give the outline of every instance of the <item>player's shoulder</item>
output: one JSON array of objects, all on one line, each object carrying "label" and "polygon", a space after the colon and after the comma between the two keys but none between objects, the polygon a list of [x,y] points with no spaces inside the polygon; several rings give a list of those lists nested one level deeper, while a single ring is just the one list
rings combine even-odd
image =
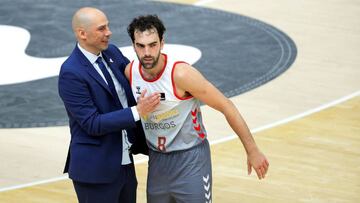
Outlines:
[{"label": "player's shoulder", "polygon": [[[191,82],[191,83],[202,78],[201,73],[194,67],[189,64],[183,63],[179,64],[178,64],[174,70],[172,76],[173,78],[178,84],[183,83],[187,83]],[[188,85],[195,85],[195,83],[193,84],[185,84]]]},{"label": "player's shoulder", "polygon": [[180,61],[176,61],[178,62],[174,62],[173,68],[172,73],[173,71],[173,76],[178,77],[183,77],[187,75],[189,71],[192,67],[188,63]]},{"label": "player's shoulder", "polygon": [[174,73],[181,74],[190,74],[197,71],[197,69],[191,65],[187,63],[182,61],[179,61],[174,63]]}]

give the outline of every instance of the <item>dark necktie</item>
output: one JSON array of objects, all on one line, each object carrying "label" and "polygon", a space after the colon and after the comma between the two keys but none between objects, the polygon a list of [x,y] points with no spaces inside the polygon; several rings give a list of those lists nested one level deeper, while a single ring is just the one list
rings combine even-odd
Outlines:
[{"label": "dark necktie", "polygon": [[96,61],[106,79],[107,82],[110,90],[112,94],[115,98],[117,105],[121,106],[121,104],[119,100],[118,95],[116,91],[114,83],[105,65],[102,60],[102,57],[98,57]]}]

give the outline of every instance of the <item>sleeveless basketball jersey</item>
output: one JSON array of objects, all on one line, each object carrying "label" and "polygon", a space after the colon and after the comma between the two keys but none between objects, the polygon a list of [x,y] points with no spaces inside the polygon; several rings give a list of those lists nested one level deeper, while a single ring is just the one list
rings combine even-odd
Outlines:
[{"label": "sleeveless basketball jersey", "polygon": [[142,74],[141,63],[137,59],[133,61],[130,66],[130,81],[132,90],[136,100],[140,95],[142,91],[146,89],[148,94],[155,92],[161,92],[161,99],[160,104],[155,111],[146,116],[141,118],[142,124],[149,147],[153,150],[161,152],[169,152],[188,149],[200,144],[206,137],[206,132],[202,120],[199,100],[190,96],[186,98],[181,98],[176,95],[175,84],[173,78],[173,74],[176,64],[185,62],[176,61],[170,58],[170,60],[166,54],[162,54],[165,58],[165,64],[163,70],[159,73],[158,77],[152,80],[145,79]]}]

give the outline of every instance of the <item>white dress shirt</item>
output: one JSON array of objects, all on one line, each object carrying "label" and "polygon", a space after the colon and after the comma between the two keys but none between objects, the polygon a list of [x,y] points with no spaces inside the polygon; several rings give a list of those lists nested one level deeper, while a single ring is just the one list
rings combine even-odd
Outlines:
[{"label": "white dress shirt", "polygon": [[[110,75],[114,83],[117,94],[120,101],[123,107],[124,108],[128,108],[128,102],[127,104],[126,94],[123,88],[118,81],[110,68],[104,60],[101,53],[100,54],[99,56],[95,55],[89,52],[81,47],[80,44],[76,44],[80,50],[90,62],[103,79],[107,84],[107,82],[101,70],[96,61],[98,57],[101,56],[104,64],[105,64],[106,68]],[[131,163],[130,157],[129,154],[129,149],[131,146],[131,144],[128,139],[126,130],[122,130],[122,140],[123,146],[122,161],[122,165],[126,165]],[[136,106],[132,106],[131,109],[135,122],[136,121],[140,120],[140,117],[137,111]]]}]

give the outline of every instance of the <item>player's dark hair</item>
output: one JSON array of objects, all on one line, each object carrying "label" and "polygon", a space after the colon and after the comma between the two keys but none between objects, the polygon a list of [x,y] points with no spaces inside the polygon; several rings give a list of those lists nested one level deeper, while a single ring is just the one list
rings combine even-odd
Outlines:
[{"label": "player's dark hair", "polygon": [[127,29],[127,31],[132,40],[133,43],[135,39],[134,34],[135,30],[140,30],[138,31],[143,32],[150,29],[156,29],[159,36],[160,42],[163,38],[163,35],[166,30],[165,26],[164,25],[157,15],[144,15],[134,18],[132,21],[129,25]]}]

